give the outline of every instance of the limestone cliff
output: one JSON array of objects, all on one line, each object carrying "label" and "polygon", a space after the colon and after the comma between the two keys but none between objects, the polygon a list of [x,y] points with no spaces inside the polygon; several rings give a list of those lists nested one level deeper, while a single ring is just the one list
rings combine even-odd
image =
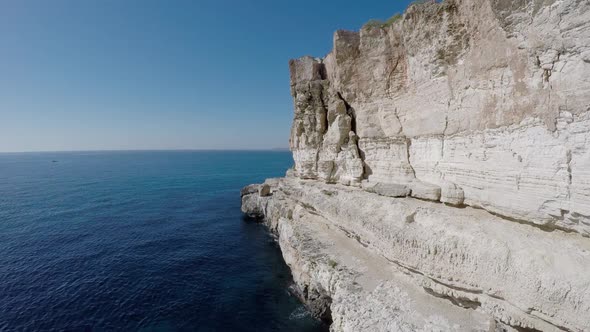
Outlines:
[{"label": "limestone cliff", "polygon": [[590,331],[590,89],[590,0],[448,0],[438,3],[415,4],[390,22],[368,24],[359,32],[339,31],[334,34],[334,49],[323,59],[308,57],[290,61],[291,87],[295,110],[290,142],[295,164],[285,179],[271,181],[262,187],[249,187],[242,193],[243,209],[248,214],[264,217],[273,230],[277,232],[283,253],[302,291],[302,296],[323,319],[333,320],[332,330],[442,331],[467,330],[541,330]]}]

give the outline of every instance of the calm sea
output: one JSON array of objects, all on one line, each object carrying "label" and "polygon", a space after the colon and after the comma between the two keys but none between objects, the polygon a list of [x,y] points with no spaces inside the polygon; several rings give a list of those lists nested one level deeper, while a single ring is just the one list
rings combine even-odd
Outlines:
[{"label": "calm sea", "polygon": [[318,331],[324,330],[287,291],[292,279],[278,248],[263,226],[242,220],[239,191],[242,186],[262,181],[267,177],[282,176],[293,161],[289,152],[180,152],[89,152],[0,154],[0,330],[35,331],[47,330],[90,331]]}]

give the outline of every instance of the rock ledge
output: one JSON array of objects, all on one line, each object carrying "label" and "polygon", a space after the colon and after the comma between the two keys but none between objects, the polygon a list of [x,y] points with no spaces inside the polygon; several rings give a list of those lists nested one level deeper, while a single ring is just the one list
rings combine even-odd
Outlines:
[{"label": "rock ledge", "polygon": [[385,24],[368,24],[358,32],[336,31],[333,49],[325,58],[305,57],[290,61],[291,89],[295,109],[290,141],[294,165],[285,178],[268,180],[263,184],[242,189],[242,212],[265,222],[278,236],[283,255],[292,270],[302,298],[315,316],[331,324],[331,331],[590,331],[590,0],[447,0],[411,5],[403,15]]}]

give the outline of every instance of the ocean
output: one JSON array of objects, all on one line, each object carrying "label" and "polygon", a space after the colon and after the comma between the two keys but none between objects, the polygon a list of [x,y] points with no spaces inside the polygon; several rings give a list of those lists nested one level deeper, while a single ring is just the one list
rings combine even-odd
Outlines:
[{"label": "ocean", "polygon": [[288,289],[293,280],[277,245],[264,226],[244,219],[240,210],[240,188],[248,184],[262,182],[266,177],[282,176],[292,164],[291,153],[285,152],[136,151],[129,152],[0,153],[0,330],[13,331],[325,331],[326,327],[313,320]]}]

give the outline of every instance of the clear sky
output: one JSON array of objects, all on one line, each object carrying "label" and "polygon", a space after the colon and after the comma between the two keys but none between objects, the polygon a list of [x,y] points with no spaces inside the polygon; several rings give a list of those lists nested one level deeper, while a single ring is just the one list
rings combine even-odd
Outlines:
[{"label": "clear sky", "polygon": [[190,1],[162,0],[0,0],[0,152],[31,151],[143,149],[259,149],[287,147],[293,109],[289,89],[288,59],[305,55],[324,56],[331,48],[333,32],[337,29],[357,29],[371,18],[385,19],[405,8],[410,1],[344,0],[194,0]]}]

